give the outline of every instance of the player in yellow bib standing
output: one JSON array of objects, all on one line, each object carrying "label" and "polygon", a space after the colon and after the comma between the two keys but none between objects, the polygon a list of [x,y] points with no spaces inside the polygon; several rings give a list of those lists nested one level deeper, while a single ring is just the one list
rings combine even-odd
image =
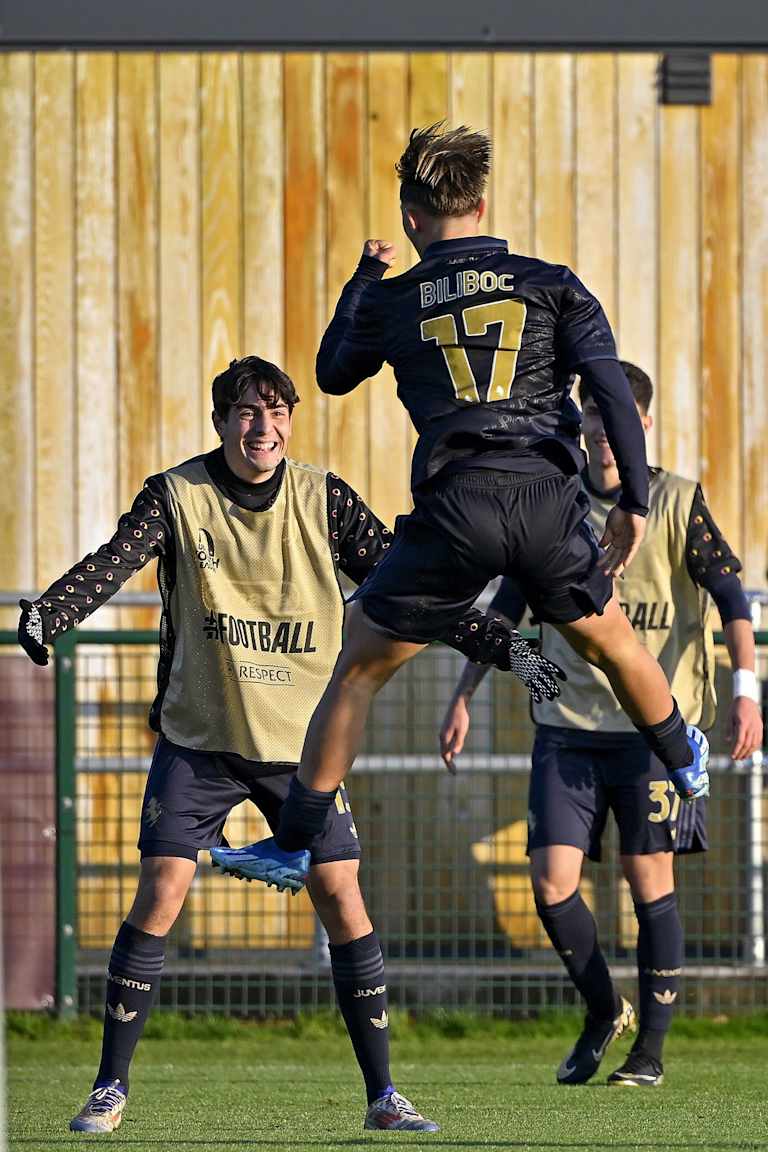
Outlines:
[{"label": "player in yellow bib standing", "polygon": [[[608,1077],[611,1085],[653,1086],[662,1083],[662,1048],[677,997],[683,958],[683,934],[674,891],[673,854],[706,850],[705,800],[682,806],[663,767],[630,724],[603,673],[578,658],[555,628],[542,624],[542,651],[566,670],[568,679],[560,699],[533,704],[536,731],[530,784],[528,850],[537,909],[545,929],[588,1007],[584,1030],[556,1074],[560,1084],[582,1084],[595,1074],[609,1043],[634,1021],[634,1011],[615,989],[597,939],[596,923],[578,891],[584,854],[598,862],[601,837],[609,810],[613,811],[619,830],[622,869],[631,889],[638,923],[639,1035],[625,1063]],[[646,534],[634,562],[617,587],[617,598],[645,647],[660,661],[682,713],[705,732],[715,719],[714,660],[711,607],[714,600],[723,625],[734,676],[730,749],[735,760],[749,755],[762,745],[762,724],[754,669],[755,649],[749,609],[737,574],[741,567],[710,514],[699,485],[655,467],[649,470],[650,495]],[[589,463],[583,478],[591,501],[589,521],[599,536],[620,491],[618,473],[597,406],[582,383],[583,428]],[[464,745],[470,723],[470,700],[487,669],[466,666],[441,729],[441,751],[450,768]],[[650,425],[651,380],[640,368],[623,363],[646,432]],[[491,607],[511,621],[521,620],[526,602],[512,581],[503,581]]]},{"label": "player in yellow bib standing", "polygon": [[[198,851],[220,847],[226,816],[243,799],[255,803],[273,829],[297,770],[306,727],[330,677],[341,645],[344,608],[339,572],[360,584],[390,547],[391,534],[344,481],[328,472],[285,458],[297,395],[292,381],[278,367],[254,356],[233,363],[213,383],[213,421],[222,446],[148,479],[111,540],[77,564],[33,603],[23,600],[18,640],[36,664],[47,663],[47,645],[102,606],[132,574],[157,557],[162,606],[157,694],[149,719],[158,739],[146,787],[139,840],[141,866],[137,895],[116,939],[109,962],[101,1063],[91,1095],[69,1126],[76,1131],[107,1134],[119,1126],[127,1098],[129,1065],[159,988],[166,937],[179,914],[195,873]],[[437,1131],[392,1085],[389,1069],[386,984],[381,950],[358,885],[360,845],[343,785],[323,814],[307,857],[309,893],[329,936],[332,972],[339,1002],[367,1088],[366,1128]],[[471,658],[492,657],[508,669],[515,647],[525,655],[529,683],[547,693],[557,690],[544,661],[508,629],[474,611],[465,617],[458,647]]]}]

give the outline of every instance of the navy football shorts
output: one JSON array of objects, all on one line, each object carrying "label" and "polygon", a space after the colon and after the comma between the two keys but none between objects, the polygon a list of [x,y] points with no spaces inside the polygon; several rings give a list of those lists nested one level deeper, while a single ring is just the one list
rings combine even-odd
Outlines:
[{"label": "navy football shorts", "polygon": [[674,851],[679,854],[707,850],[706,805],[700,799],[691,804],[681,802],[661,762],[651,753],[640,736],[612,742],[589,741],[589,733],[539,724],[534,743],[529,791],[528,852],[561,843],[579,848],[593,861],[601,860],[601,840],[609,811],[613,812],[618,828],[621,854],[638,855]]},{"label": "navy football shorts", "polygon": [[515,578],[538,621],[570,622],[603,610],[612,593],[612,581],[596,566],[600,549],[586,518],[591,505],[578,476],[555,472],[533,475],[492,470],[471,469],[436,478],[428,488],[416,492],[414,512],[397,518],[393,546],[352,598],[361,600],[366,615],[377,628],[400,639],[426,644],[443,636],[472,605],[491,579],[504,574]]},{"label": "navy football shorts", "polygon": [[[196,861],[198,852],[226,843],[221,832],[230,811],[242,801],[249,800],[259,809],[273,833],[277,827],[280,808],[288,793],[290,780],[296,769],[287,765],[268,765],[255,763],[233,754],[201,752],[183,748],[160,736],[157,743],[145,789],[138,846],[143,858],[157,856],[183,857]],[[346,791],[342,784],[328,814],[325,825],[310,846],[312,864],[360,858],[360,848]]]}]

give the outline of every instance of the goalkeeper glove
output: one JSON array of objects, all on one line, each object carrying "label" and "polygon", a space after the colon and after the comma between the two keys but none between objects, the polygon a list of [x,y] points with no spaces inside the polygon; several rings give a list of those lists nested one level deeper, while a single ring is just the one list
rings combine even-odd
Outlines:
[{"label": "goalkeeper glove", "polygon": [[510,671],[525,685],[534,701],[539,702],[543,699],[552,700],[561,694],[558,680],[566,681],[566,674],[559,666],[542,655],[535,643],[525,639],[509,624],[497,617],[491,618],[474,611],[459,623],[453,642],[454,646],[474,663],[493,665],[502,671]]},{"label": "goalkeeper glove", "polygon": [[47,665],[49,658],[48,650],[44,643],[42,618],[39,610],[35,604],[27,600],[22,599],[19,603],[22,610],[18,628],[18,639],[21,646],[34,663],[41,666]]}]

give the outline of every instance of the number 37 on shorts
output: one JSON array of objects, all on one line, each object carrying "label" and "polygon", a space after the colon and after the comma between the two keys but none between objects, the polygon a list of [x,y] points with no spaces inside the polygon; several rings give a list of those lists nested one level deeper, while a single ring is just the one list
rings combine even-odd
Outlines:
[{"label": "number 37 on shorts", "polygon": [[673,824],[677,821],[681,800],[672,783],[668,778],[656,780],[652,780],[648,782],[649,794],[649,799],[654,808],[648,815],[648,820],[653,823],[663,823],[669,820]]}]

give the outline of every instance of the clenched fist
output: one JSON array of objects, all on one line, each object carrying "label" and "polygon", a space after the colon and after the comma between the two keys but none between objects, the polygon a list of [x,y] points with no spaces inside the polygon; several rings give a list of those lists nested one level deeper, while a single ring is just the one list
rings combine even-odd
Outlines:
[{"label": "clenched fist", "polygon": [[389,267],[395,262],[397,256],[395,246],[390,242],[378,239],[370,239],[365,242],[362,255],[378,259]]}]

